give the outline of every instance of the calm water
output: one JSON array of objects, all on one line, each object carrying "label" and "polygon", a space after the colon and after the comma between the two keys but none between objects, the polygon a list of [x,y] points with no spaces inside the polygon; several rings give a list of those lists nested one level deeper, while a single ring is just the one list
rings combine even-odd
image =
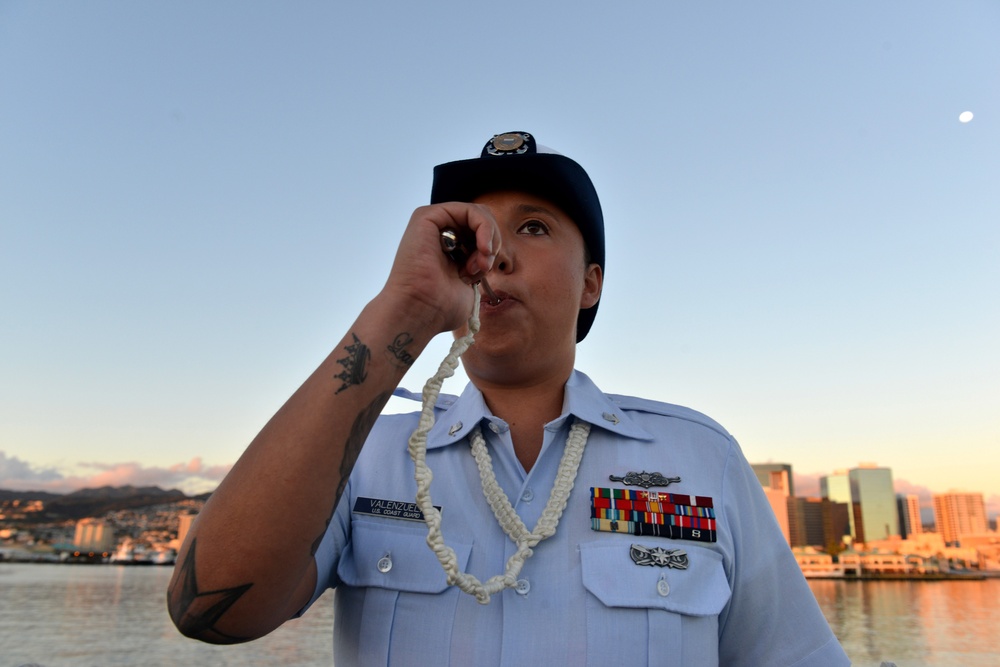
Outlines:
[{"label": "calm water", "polygon": [[332,598],[320,599],[304,618],[287,623],[271,635],[252,643],[230,646],[212,646],[185,638],[176,631],[166,611],[166,591],[172,567],[131,567],[108,565],[0,564],[0,667],[15,667],[32,662],[44,667],[169,666],[262,666],[328,667],[332,666]]},{"label": "calm water", "polygon": [[[266,638],[244,645],[216,647],[185,639],[176,632],[165,611],[165,592],[171,568],[22,564],[0,564],[0,667],[18,667],[31,662],[46,667],[90,667],[146,665],[331,667],[332,602],[328,594],[302,619],[290,622]],[[1000,660],[1000,580],[972,582],[853,582],[815,581],[810,583],[827,617],[855,665],[876,667],[884,660],[892,660],[900,667],[996,667]]]},{"label": "calm water", "polygon": [[997,667],[1000,663],[1000,578],[983,581],[951,581],[929,582],[901,581],[843,581],[823,580],[811,581],[810,585],[828,621],[855,665],[879,665],[882,660],[895,662],[900,667]]}]

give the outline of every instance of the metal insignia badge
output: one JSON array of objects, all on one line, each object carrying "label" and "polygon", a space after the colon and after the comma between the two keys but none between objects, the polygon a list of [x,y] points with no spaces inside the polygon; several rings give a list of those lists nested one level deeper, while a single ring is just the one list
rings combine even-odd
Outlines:
[{"label": "metal insignia badge", "polygon": [[634,563],[641,566],[667,567],[674,569],[688,569],[688,558],[686,552],[681,549],[664,549],[660,547],[651,548],[636,544],[632,544],[630,550],[630,556]]},{"label": "metal insignia badge", "polygon": [[486,148],[487,153],[494,156],[517,154],[522,154],[528,151],[528,143],[531,135],[519,133],[506,133],[494,136]]},{"label": "metal insignia badge", "polygon": [[628,486],[640,486],[647,489],[654,486],[668,486],[673,483],[680,483],[681,477],[666,477],[659,472],[649,473],[645,471],[638,473],[629,471],[624,477],[612,475],[608,476],[610,481],[621,482]]}]

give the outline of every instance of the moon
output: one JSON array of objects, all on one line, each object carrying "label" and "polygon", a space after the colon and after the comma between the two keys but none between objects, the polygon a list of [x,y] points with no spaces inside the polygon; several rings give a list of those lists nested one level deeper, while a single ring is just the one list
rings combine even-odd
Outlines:
[{"label": "moon", "polygon": [[959,121],[962,123],[968,123],[973,119],[974,115],[971,111],[963,111],[959,116]]}]

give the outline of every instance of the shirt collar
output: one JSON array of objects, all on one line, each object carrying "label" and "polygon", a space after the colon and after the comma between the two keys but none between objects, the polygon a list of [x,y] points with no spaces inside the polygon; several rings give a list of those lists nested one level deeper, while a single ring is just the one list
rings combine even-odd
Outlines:
[{"label": "shirt collar", "polygon": [[[587,375],[575,369],[566,384],[563,411],[560,417],[545,428],[560,428],[571,415],[617,436],[639,440],[651,441],[655,438],[602,392]],[[439,401],[436,407],[436,421],[428,435],[428,450],[463,441],[475,426],[483,422],[494,423],[499,430],[506,430],[507,426],[505,422],[491,413],[480,391],[470,382],[458,399],[451,402]]]}]

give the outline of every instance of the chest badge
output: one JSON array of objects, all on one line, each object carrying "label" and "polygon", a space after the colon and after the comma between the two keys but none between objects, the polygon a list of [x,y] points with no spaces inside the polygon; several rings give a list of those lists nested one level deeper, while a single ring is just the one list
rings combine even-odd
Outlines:
[{"label": "chest badge", "polygon": [[644,536],[712,542],[717,542],[717,527],[714,503],[711,497],[652,491],[591,487],[591,526],[594,531],[621,533]]},{"label": "chest badge", "polygon": [[636,565],[644,566],[665,567],[675,569],[687,569],[688,565],[687,553],[681,549],[666,549],[659,547],[648,547],[637,544],[632,544],[630,550],[630,557]]},{"label": "chest badge", "polygon": [[627,486],[640,486],[646,489],[656,486],[668,486],[673,483],[677,483],[681,482],[681,477],[666,477],[662,474],[658,472],[651,473],[644,471],[638,473],[629,471],[624,477],[609,475],[609,480],[615,482],[621,482]]}]

